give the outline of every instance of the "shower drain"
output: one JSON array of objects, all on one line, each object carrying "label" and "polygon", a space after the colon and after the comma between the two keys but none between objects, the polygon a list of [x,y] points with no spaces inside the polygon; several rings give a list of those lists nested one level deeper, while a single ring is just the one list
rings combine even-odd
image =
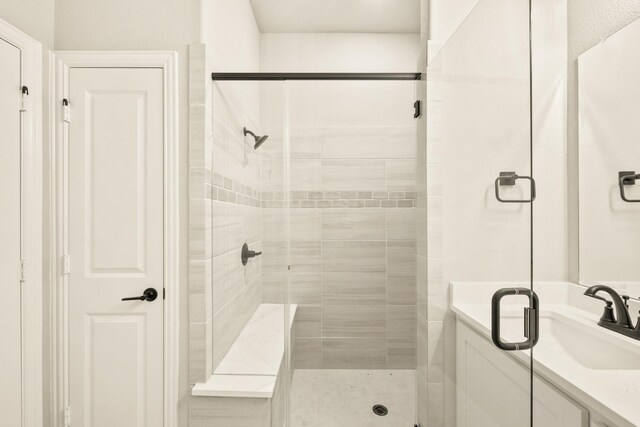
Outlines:
[{"label": "shower drain", "polygon": [[375,404],[372,409],[374,414],[378,415],[379,416],[384,416],[388,414],[388,410],[385,406],[380,404]]}]

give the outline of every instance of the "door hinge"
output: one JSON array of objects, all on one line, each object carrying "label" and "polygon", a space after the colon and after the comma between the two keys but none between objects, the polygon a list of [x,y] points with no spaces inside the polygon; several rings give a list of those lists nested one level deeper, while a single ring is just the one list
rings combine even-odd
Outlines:
[{"label": "door hinge", "polygon": [[414,107],[414,118],[419,118],[421,114],[421,102],[420,100],[416,100],[413,105]]},{"label": "door hinge", "polygon": [[70,121],[70,113],[69,100],[65,98],[62,100],[63,110],[63,121],[69,123]]},{"label": "door hinge", "polygon": [[70,407],[66,407],[64,410],[64,426],[66,427],[70,427],[71,425],[71,411]]},{"label": "door hinge", "polygon": [[62,264],[63,274],[66,275],[70,274],[70,257],[68,254],[64,254],[62,258]]},{"label": "door hinge", "polygon": [[26,271],[25,273],[26,267],[26,262],[25,260],[21,260],[20,263],[20,281],[21,283],[25,282],[26,278]]},{"label": "door hinge", "polygon": [[28,103],[28,99],[29,91],[27,86],[22,86],[21,89],[21,100],[20,111],[27,111]]}]

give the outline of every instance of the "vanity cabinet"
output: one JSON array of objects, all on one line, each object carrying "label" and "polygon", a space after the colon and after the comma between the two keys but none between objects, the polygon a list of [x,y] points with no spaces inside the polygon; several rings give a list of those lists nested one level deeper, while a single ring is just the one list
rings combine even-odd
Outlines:
[{"label": "vanity cabinet", "polygon": [[[458,319],[457,324],[456,352],[457,378],[457,427],[480,427],[493,426],[516,427],[530,427],[529,399],[530,393],[530,372],[528,368],[497,348],[487,339]],[[589,413],[585,408],[538,376],[534,376],[534,427],[589,427]]]}]

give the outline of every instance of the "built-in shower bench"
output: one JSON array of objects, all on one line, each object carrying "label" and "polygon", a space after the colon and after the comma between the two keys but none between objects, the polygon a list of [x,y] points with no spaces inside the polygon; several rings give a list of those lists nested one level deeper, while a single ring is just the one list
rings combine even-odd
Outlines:
[{"label": "built-in shower bench", "polygon": [[[192,390],[191,417],[193,427],[281,427],[283,423],[284,375],[285,337],[284,304],[261,304],[242,331],[206,383],[196,383]],[[291,331],[297,307],[291,304],[288,326]]]}]

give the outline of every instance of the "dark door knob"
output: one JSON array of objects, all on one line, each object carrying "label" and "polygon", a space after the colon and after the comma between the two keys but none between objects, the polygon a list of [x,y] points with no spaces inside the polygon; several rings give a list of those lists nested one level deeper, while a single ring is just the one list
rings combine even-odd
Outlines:
[{"label": "dark door knob", "polygon": [[144,294],[140,296],[132,297],[122,298],[122,301],[131,301],[135,300],[144,301],[149,301],[149,302],[153,301],[157,298],[158,294],[156,290],[153,288],[148,288],[142,293]]}]

